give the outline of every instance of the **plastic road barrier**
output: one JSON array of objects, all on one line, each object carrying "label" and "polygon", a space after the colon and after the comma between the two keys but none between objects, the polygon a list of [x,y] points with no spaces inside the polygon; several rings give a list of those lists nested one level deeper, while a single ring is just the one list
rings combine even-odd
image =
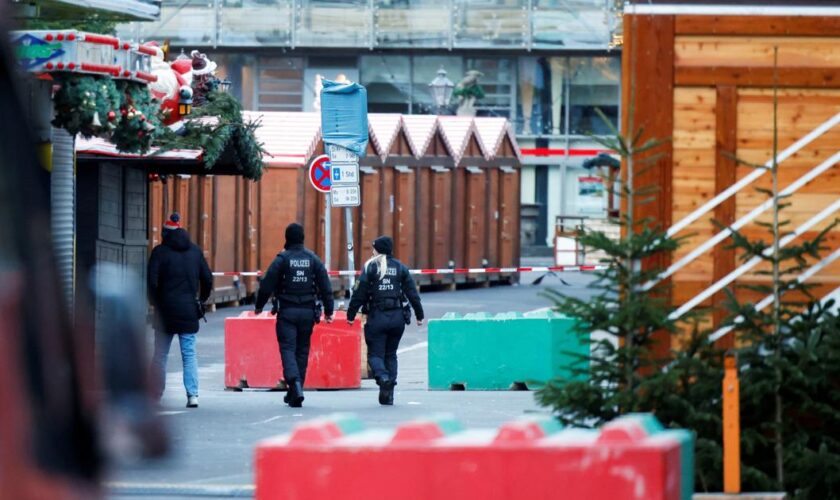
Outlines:
[{"label": "plastic road barrier", "polygon": [[428,334],[429,389],[500,390],[513,388],[528,388],[557,377],[580,380],[585,376],[573,373],[573,368],[585,370],[589,363],[584,357],[588,356],[590,348],[588,335],[582,337],[573,330],[575,320],[551,311],[540,311],[532,313],[501,313],[494,316],[488,313],[471,313],[462,317],[454,313],[448,313],[441,319],[430,320]]},{"label": "plastic road barrier", "polygon": [[[283,372],[275,330],[276,317],[267,312],[256,315],[250,311],[225,320],[225,388],[282,388]],[[305,387],[311,389],[361,388],[361,324],[357,321],[352,327],[346,324],[346,313],[337,310],[332,325],[323,321],[315,326],[312,337]]]},{"label": "plastic road barrier", "polygon": [[260,442],[255,451],[256,499],[365,500],[380,498],[459,500],[555,499],[560,498],[596,500],[634,499],[657,500],[690,500],[693,490],[694,435],[686,430],[665,430],[652,415],[634,414],[621,417],[597,430],[564,429],[551,417],[530,417],[504,424],[498,429],[464,429],[459,422],[446,417],[435,417],[408,422],[393,429],[366,430],[359,420],[347,415],[336,415],[301,424],[290,433]]}]

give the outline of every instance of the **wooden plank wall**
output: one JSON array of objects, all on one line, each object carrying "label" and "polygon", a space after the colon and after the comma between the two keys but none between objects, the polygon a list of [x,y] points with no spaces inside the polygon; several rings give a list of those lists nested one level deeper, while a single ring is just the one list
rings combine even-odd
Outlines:
[{"label": "wooden plank wall", "polygon": [[[661,183],[663,199],[644,210],[638,216],[653,216],[667,228],[753,170],[737,160],[763,164],[771,158],[773,138],[773,86],[778,86],[778,150],[789,146],[840,111],[840,18],[659,15],[625,16],[625,46],[623,52],[623,124],[625,132],[632,119],[635,130],[644,125],[651,137],[672,137],[671,146],[664,159],[641,179],[639,185]],[[684,247],[673,256],[675,261],[717,231],[712,219],[728,225],[767,199],[754,188],[770,188],[770,174],[766,175],[679,234],[687,237]],[[682,303],[736,267],[738,254],[722,246],[701,257],[673,276],[673,303]],[[792,196],[784,217],[794,229],[840,196],[840,168],[836,165]],[[822,136],[780,165],[780,188],[784,188],[840,149],[840,125]],[[840,264],[834,264],[815,278],[823,293],[840,285]],[[750,238],[767,238],[766,230],[752,222],[742,232]],[[840,230],[830,234],[828,247],[832,250],[840,246]],[[765,279],[751,272],[740,283],[756,282]],[[721,306],[723,295],[718,294],[705,305]],[[664,92],[674,92],[670,103],[660,98]],[[726,316],[720,310],[713,315],[716,323]],[[803,236],[811,239],[825,224]],[[767,213],[755,222],[767,222],[771,216]],[[634,105],[633,118],[627,111]]]},{"label": "wooden plank wall", "polygon": [[[673,94],[674,78],[674,16],[639,15],[635,16],[625,16],[624,24],[625,42],[622,55],[622,128],[626,134],[634,135],[641,129],[645,130],[645,139],[654,138],[665,140],[673,135],[673,101],[661,97]],[[656,161],[645,166],[645,171],[636,175],[634,183],[636,187],[658,186],[657,200],[653,203],[640,204],[635,207],[635,217],[642,219],[649,218],[660,223],[662,227],[670,227],[672,216],[672,164],[673,142],[667,142],[662,146],[636,159],[641,161],[649,155],[656,154],[662,155]],[[670,334],[664,331],[655,335],[656,347],[654,355],[663,358],[670,353]],[[671,263],[667,255],[659,259],[644,262],[643,266],[664,269]],[[622,169],[625,176],[627,169]]]}]

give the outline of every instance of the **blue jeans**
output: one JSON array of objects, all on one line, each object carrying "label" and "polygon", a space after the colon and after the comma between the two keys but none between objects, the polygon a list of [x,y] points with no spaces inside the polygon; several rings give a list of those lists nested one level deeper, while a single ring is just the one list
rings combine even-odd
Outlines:
[{"label": "blue jeans", "polygon": [[158,399],[162,398],[166,380],[166,364],[171,344],[174,336],[178,335],[183,367],[183,381],[187,396],[198,396],[198,377],[195,345],[196,339],[196,334],[171,334],[155,331],[154,352],[151,369],[153,380],[153,394]]}]

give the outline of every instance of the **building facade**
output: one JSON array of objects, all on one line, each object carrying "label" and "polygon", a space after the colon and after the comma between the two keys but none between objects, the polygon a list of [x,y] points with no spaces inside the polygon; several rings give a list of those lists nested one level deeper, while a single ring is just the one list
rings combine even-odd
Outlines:
[{"label": "building facade", "polygon": [[196,49],[208,52],[247,109],[269,111],[317,111],[318,78],[357,80],[368,88],[370,113],[456,114],[460,105],[456,96],[446,108],[438,106],[429,85],[441,68],[455,85],[475,78],[485,94],[474,103],[476,116],[504,116],[514,125],[525,162],[522,174],[522,244],[525,249],[552,246],[556,216],[606,217],[606,193],[598,173],[582,169],[583,162],[603,150],[591,136],[609,134],[609,127],[598,114],[599,109],[612,124],[617,126],[620,112],[620,54],[610,46],[620,33],[620,14],[612,0],[163,0],[160,22],[120,25],[118,36],[139,41],[169,41],[174,51]]}]

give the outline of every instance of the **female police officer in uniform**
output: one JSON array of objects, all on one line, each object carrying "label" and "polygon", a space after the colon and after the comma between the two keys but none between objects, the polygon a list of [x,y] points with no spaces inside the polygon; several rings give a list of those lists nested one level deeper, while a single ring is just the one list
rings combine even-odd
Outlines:
[{"label": "female police officer in uniform", "polygon": [[356,284],[347,313],[347,322],[352,325],[359,310],[368,315],[365,327],[365,338],[368,349],[368,360],[380,389],[379,402],[383,405],[393,405],[393,389],[396,384],[397,374],[397,350],[406,325],[410,323],[410,311],[402,304],[406,298],[414,310],[418,326],[423,324],[424,314],[420,299],[414,281],[406,267],[392,256],[393,242],[390,237],[382,236],[373,241],[374,256],[365,263],[364,270]]}]

